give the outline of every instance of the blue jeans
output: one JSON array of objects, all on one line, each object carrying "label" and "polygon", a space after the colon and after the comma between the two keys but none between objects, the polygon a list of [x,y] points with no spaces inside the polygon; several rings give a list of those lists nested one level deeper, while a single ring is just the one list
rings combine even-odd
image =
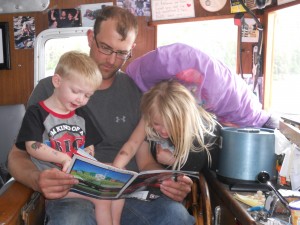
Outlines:
[{"label": "blue jeans", "polygon": [[[170,225],[168,224],[177,225],[191,225],[195,224],[194,218],[187,211],[182,204],[174,201],[166,197],[161,197],[153,201],[147,202],[135,199],[126,199],[122,215],[121,222],[122,225]],[[72,199],[51,200],[47,200],[46,205],[46,213],[45,224],[50,225],[96,225],[94,210],[94,205],[89,201],[81,199]]]}]

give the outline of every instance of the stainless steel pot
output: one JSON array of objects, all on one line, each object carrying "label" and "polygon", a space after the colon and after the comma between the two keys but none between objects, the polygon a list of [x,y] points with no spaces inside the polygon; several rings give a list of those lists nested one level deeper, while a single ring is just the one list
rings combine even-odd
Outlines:
[{"label": "stainless steel pot", "polygon": [[236,128],[226,127],[221,129],[221,143],[219,156],[217,170],[217,176],[226,183],[235,183],[240,182],[255,181],[258,174],[262,171],[266,171],[270,174],[271,180],[276,179],[276,166],[275,143],[275,137],[273,129],[255,128]]}]

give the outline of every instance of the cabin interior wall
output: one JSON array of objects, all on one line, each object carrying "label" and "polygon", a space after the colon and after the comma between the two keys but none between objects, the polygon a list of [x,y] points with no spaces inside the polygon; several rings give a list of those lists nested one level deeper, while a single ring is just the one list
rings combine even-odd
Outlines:
[{"label": "cabin interior wall", "polygon": [[[30,16],[35,18],[36,37],[41,31],[48,29],[48,16],[47,12],[31,12],[33,13],[4,14],[0,14],[0,22],[9,22],[10,49],[11,69],[7,70],[0,70],[0,105],[13,104],[21,103],[26,104],[34,86],[34,49],[15,49],[14,44],[13,16]],[[133,58],[128,61],[124,66],[125,67],[133,59],[155,48],[155,43],[154,38],[155,34],[154,27],[147,26],[149,18],[145,17],[138,17],[139,29],[139,34],[136,41],[137,45],[133,52]],[[64,8],[75,8],[83,4],[105,3],[110,1],[100,0],[74,0],[70,1],[58,0],[51,0],[48,9],[53,8],[61,9]]]},{"label": "cabin interior wall", "polygon": [[[34,81],[34,49],[14,49],[13,26],[13,16],[31,16],[35,18],[36,36],[42,31],[48,28],[48,19],[47,12],[32,12],[34,13],[10,14],[0,14],[0,22],[9,22],[10,47],[11,69],[9,70],[0,70],[0,105],[9,104],[26,103],[33,89]],[[155,21],[150,21],[149,17],[138,16],[139,30],[139,34],[136,41],[137,45],[133,51],[133,57],[124,65],[123,69],[133,60],[138,57],[151,50],[155,49],[156,45],[156,25],[166,23],[189,22],[193,21],[206,20],[234,17],[234,14],[230,14],[230,1],[227,1],[226,5],[220,11],[214,12],[208,12],[203,9],[198,0],[194,0],[195,14],[195,18],[181,19],[177,20]],[[242,54],[243,70],[244,74],[252,72],[252,43],[243,43],[237,48],[242,50],[237,52],[237,73],[240,73],[239,68],[239,54]],[[110,1],[104,0],[74,0],[70,1],[56,0],[51,0],[48,9],[53,8],[61,9],[66,8],[75,8],[83,4],[104,3]],[[263,23],[263,14],[259,15],[259,16]],[[112,2],[116,5],[116,0]],[[297,3],[300,0],[296,0]]]}]

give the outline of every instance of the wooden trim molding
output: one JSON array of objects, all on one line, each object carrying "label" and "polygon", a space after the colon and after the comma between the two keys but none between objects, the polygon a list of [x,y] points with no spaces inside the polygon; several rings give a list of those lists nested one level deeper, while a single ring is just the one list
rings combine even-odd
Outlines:
[{"label": "wooden trim molding", "polygon": [[300,130],[294,126],[284,122],[285,121],[280,121],[279,125],[279,129],[281,133],[287,137],[291,142],[295,144],[299,147],[300,147]]}]

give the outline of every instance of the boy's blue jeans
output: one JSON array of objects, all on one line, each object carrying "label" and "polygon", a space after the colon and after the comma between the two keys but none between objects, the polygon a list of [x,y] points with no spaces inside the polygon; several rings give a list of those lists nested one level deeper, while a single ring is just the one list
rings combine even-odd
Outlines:
[{"label": "boy's blue jeans", "polygon": [[[174,201],[166,197],[161,197],[153,201],[148,202],[135,199],[126,199],[122,215],[121,224],[124,225],[170,225],[168,224],[177,225],[191,225],[195,224],[194,217],[190,215],[182,204]],[[94,206],[91,202],[81,199],[69,199],[47,200],[46,205],[46,218],[45,224],[50,225],[96,225]]]}]

